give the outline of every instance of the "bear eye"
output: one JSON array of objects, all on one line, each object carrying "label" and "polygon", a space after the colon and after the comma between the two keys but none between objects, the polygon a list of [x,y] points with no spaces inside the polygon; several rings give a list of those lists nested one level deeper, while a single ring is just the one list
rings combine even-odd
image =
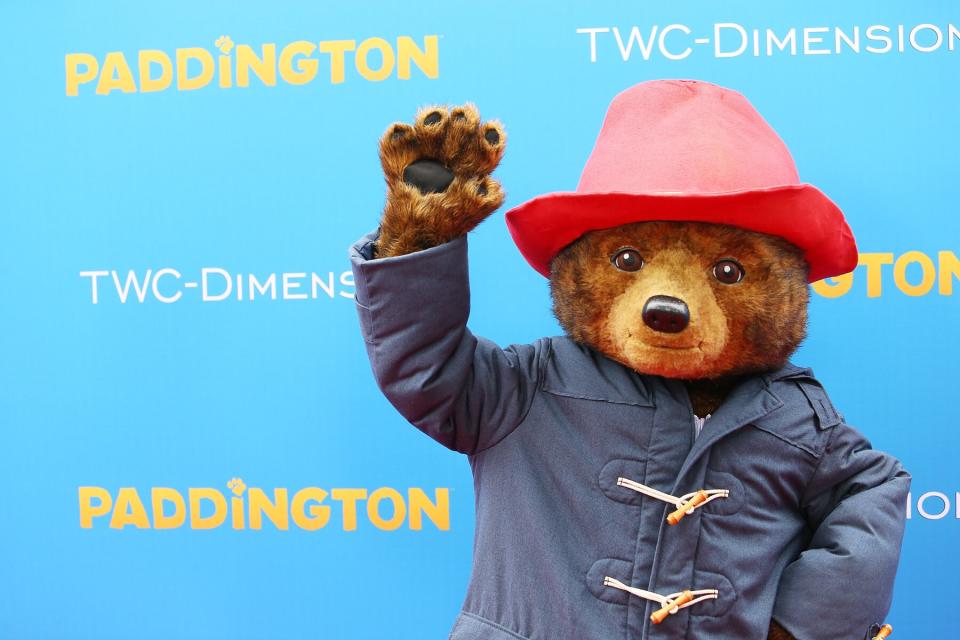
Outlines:
[{"label": "bear eye", "polygon": [[731,259],[724,259],[717,262],[714,266],[713,273],[717,280],[725,284],[734,284],[740,282],[743,278],[745,274],[743,267],[737,262]]},{"label": "bear eye", "polygon": [[634,272],[639,270],[643,265],[643,259],[637,250],[629,247],[621,249],[611,257],[611,261],[618,270],[629,272]]}]

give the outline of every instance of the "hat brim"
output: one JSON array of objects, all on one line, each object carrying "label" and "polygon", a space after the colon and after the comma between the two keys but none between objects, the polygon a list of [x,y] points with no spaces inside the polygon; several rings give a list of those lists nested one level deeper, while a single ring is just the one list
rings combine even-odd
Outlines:
[{"label": "hat brim", "polygon": [[691,221],[724,224],[781,237],[803,249],[810,268],[808,278],[810,282],[851,272],[857,267],[858,253],[854,237],[839,207],[810,183],[760,189],[707,194],[663,193],[638,194],[613,192],[598,193],[557,192],[538,196],[510,210],[506,215],[507,226],[521,253],[533,268],[546,277],[550,277],[550,263],[559,252],[586,232],[642,221]]}]

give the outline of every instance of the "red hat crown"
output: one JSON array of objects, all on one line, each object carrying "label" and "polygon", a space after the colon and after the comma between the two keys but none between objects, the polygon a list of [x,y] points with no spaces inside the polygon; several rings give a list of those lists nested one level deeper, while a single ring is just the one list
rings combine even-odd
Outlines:
[{"label": "red hat crown", "polygon": [[705,82],[689,80],[657,80],[640,83],[615,96],[575,192],[541,194],[506,213],[506,223],[521,253],[536,270],[549,277],[552,258],[584,233],[634,222],[664,220],[726,224],[781,237],[803,249],[811,281],[851,272],[859,262],[855,240],[839,207],[813,185],[800,182],[793,159],[784,142],[740,93]]},{"label": "red hat crown", "polygon": [[578,193],[623,192],[630,193],[717,193],[799,184],[799,177],[789,150],[777,134],[741,94],[713,84],[689,80],[646,81],[621,92],[611,103],[593,151],[585,167],[577,188]]}]

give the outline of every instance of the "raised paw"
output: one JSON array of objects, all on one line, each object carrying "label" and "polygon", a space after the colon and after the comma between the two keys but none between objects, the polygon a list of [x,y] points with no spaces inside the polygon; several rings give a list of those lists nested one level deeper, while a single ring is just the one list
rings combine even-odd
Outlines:
[{"label": "raised paw", "polygon": [[377,256],[400,255],[448,241],[467,233],[503,203],[504,195],[498,182],[488,175],[500,162],[507,138],[501,124],[495,121],[483,122],[473,104],[450,107],[434,106],[419,109],[413,124],[397,123],[388,128],[380,142],[380,158],[388,185],[388,193],[377,251]]},{"label": "raised paw", "polygon": [[404,123],[396,123],[389,128],[380,141],[380,157],[388,183],[403,180],[405,169],[415,162],[429,160],[442,166],[451,174],[463,177],[470,177],[489,174],[499,163],[505,147],[506,135],[501,124],[497,121],[481,122],[479,114],[473,105],[467,104],[449,110],[445,107],[435,106],[420,109],[412,126]]}]

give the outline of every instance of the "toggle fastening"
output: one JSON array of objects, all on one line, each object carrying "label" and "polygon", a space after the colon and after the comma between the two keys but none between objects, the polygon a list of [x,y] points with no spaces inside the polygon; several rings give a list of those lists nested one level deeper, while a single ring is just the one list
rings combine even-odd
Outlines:
[{"label": "toggle fastening", "polygon": [[893,631],[893,627],[889,624],[884,624],[879,630],[872,640],[883,640],[887,639],[891,635]]},{"label": "toggle fastening", "polygon": [[719,593],[717,589],[695,590],[686,590],[665,596],[652,592],[629,586],[609,576],[604,576],[604,585],[622,590],[634,595],[660,604],[661,608],[654,612],[650,618],[653,624],[659,624],[670,615],[675,614],[681,609],[705,600],[718,598]]},{"label": "toggle fastening", "polygon": [[729,490],[723,489],[717,489],[701,490],[676,497],[623,477],[618,477],[617,486],[623,486],[656,499],[672,504],[678,508],[667,516],[667,522],[671,525],[675,525],[680,522],[685,515],[691,514],[699,507],[717,498],[724,498],[729,497]]}]

